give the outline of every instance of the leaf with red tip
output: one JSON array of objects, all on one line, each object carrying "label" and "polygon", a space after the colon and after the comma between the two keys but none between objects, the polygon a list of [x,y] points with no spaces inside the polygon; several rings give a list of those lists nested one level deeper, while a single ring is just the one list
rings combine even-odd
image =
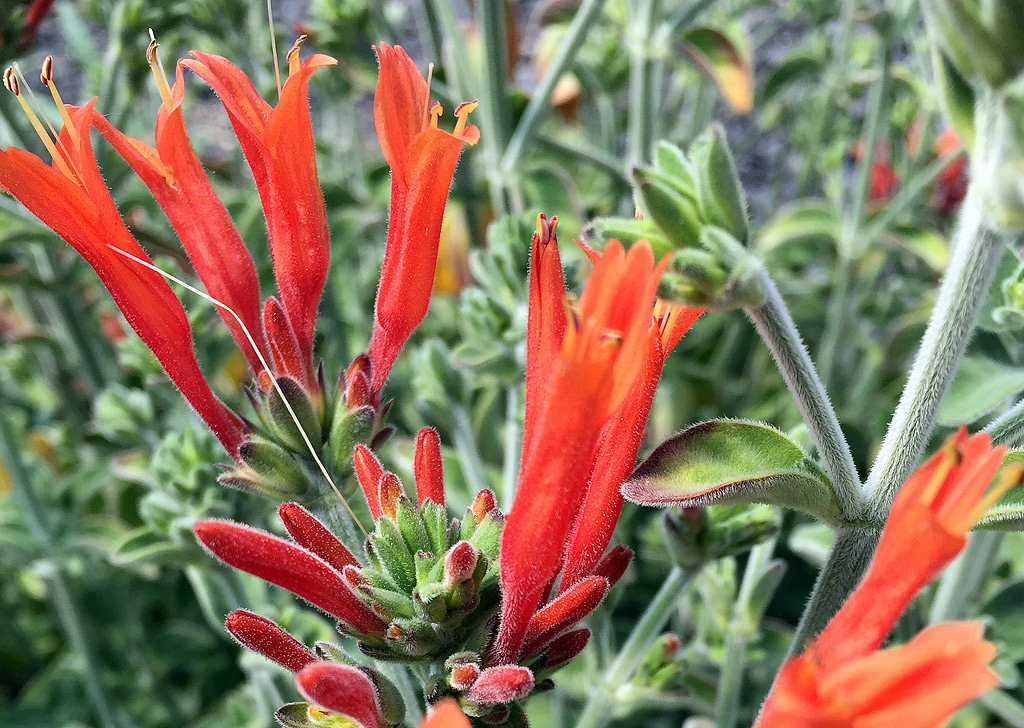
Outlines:
[{"label": "leaf with red tip", "polygon": [[459,707],[457,701],[448,697],[432,706],[418,728],[472,728],[468,718]]},{"label": "leaf with red tip", "polygon": [[533,673],[527,668],[516,665],[503,665],[484,669],[466,696],[469,701],[480,706],[489,706],[509,703],[524,698],[532,692],[534,685]]},{"label": "leaf with red tip", "polygon": [[290,591],[330,614],[363,634],[381,634],[387,625],[357,599],[339,574],[321,559],[306,550],[265,532],[239,524],[225,521],[202,521],[195,524],[193,529],[199,541],[215,556],[230,565]]},{"label": "leaf with red tip", "polygon": [[376,691],[371,681],[357,668],[333,662],[317,662],[307,667],[297,674],[296,681],[299,691],[304,697],[328,710],[341,714],[359,723],[362,728],[386,728],[381,712]]},{"label": "leaf with red tip", "polygon": [[732,28],[732,37],[719,29],[703,26],[690,29],[683,37],[683,48],[701,70],[713,81],[732,110],[740,114],[747,114],[753,108],[754,94],[753,68],[749,55],[749,42],[742,27]]},{"label": "leaf with red tip", "polygon": [[293,672],[297,672],[317,660],[316,655],[299,642],[273,621],[249,611],[240,609],[233,612],[226,618],[225,625],[231,635],[244,646],[268,658]]},{"label": "leaf with red tip", "polygon": [[298,503],[284,503],[279,508],[279,515],[288,533],[298,545],[318,556],[340,572],[348,565],[359,566],[359,562],[354,556],[323,524]]},{"label": "leaf with red tip", "polygon": [[826,475],[790,438],[770,426],[754,422],[735,420],[713,420],[694,425],[664,442],[638,467],[622,487],[623,496],[634,502],[657,506],[680,505],[685,507],[733,503],[764,503],[802,510],[829,522],[836,522],[839,512],[837,500]]},{"label": "leaf with red tip", "polygon": [[433,428],[425,427],[420,430],[417,436],[414,459],[414,473],[417,496],[420,507],[428,499],[440,506],[444,506],[444,476],[439,437],[437,433]]},{"label": "leaf with red tip", "polygon": [[372,516],[375,522],[379,520],[381,513],[379,497],[379,484],[384,472],[383,466],[373,453],[364,445],[360,444],[356,446],[354,453],[354,468],[357,479],[364,494]]},{"label": "leaf with red tip", "polygon": [[590,614],[600,603],[608,592],[609,584],[605,577],[593,576],[582,581],[537,612],[531,619],[524,640],[524,647],[521,654],[527,656],[537,652],[554,637]]}]

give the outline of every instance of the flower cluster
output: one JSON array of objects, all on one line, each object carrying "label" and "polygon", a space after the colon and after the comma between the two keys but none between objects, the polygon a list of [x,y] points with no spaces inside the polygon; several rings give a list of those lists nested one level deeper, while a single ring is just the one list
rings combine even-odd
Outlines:
[{"label": "flower cluster", "polygon": [[[441,218],[461,147],[475,143],[479,132],[465,121],[474,104],[460,106],[454,134],[437,129],[440,106],[430,104],[425,80],[402,49],[382,45],[378,51],[381,67],[375,106],[377,128],[394,176],[392,210],[373,341],[341,377],[333,394],[326,389],[322,368],[314,366],[313,349],[318,305],[329,269],[329,242],[323,194],[319,185],[308,103],[308,85],[314,72],[337,61],[317,53],[300,62],[301,37],[288,54],[289,73],[274,107],[263,99],[243,71],[222,57],[198,52],[177,64],[173,86],[163,77],[154,40],[147,53],[161,97],[152,146],[123,134],[94,109],[95,99],[82,107],[65,105],[54,83],[50,58],[40,74],[61,113],[63,127],[51,138],[21,91],[25,80],[8,68],[4,85],[15,94],[53,159],[51,164],[19,148],[0,151],[0,185],[75,248],[91,264],[130,324],[236,462],[220,481],[283,499],[310,496],[312,463],[327,475],[322,455],[336,475],[351,472],[353,447],[360,442],[375,446],[390,433],[383,425],[380,393],[396,354],[427,309],[436,261]],[[166,215],[199,278],[256,375],[256,392],[247,392],[260,420],[254,424],[231,411],[214,395],[193,354],[191,329],[181,302],[124,224],[97,167],[89,133],[94,126],[143,180]],[[264,211],[278,294],[261,301],[254,261],[192,147],[182,111],[186,67],[205,80],[221,99],[255,180]]]}]

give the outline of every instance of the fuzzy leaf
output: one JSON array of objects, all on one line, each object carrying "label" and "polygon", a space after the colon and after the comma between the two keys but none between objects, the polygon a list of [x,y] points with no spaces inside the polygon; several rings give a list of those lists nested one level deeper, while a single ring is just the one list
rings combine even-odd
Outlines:
[{"label": "fuzzy leaf", "polygon": [[939,413],[939,423],[946,425],[955,425],[974,421],[996,406],[1005,398],[1024,388],[1024,369],[1007,367],[991,360],[979,357],[965,357]]},{"label": "fuzzy leaf", "polygon": [[750,112],[753,107],[753,70],[749,55],[743,46],[721,30],[707,26],[691,28],[683,37],[684,49],[698,67],[715,83],[724,99],[733,111],[742,114]]},{"label": "fuzzy leaf", "polygon": [[792,440],[769,426],[754,422],[730,420],[713,420],[690,427],[664,442],[640,465],[623,486],[623,495],[630,500],[641,504],[697,506],[727,503],[765,503],[803,510],[827,521],[836,521],[839,515],[838,504],[828,479]]}]

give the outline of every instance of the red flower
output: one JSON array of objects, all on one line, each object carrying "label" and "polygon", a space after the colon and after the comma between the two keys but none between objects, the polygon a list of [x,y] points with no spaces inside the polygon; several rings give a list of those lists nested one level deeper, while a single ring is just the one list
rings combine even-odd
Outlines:
[{"label": "red flower", "polygon": [[451,182],[462,146],[477,144],[480,130],[466,123],[466,118],[477,102],[461,105],[454,111],[458,120],[452,134],[437,128],[437,120],[441,112],[439,104],[431,106],[427,82],[403,49],[383,43],[376,49],[381,68],[374,101],[374,116],[378,137],[385,157],[392,171],[391,204],[386,251],[376,303],[374,328],[368,353],[372,362],[371,392],[378,395],[401,347],[426,313],[434,280],[442,220]]},{"label": "red flower", "polygon": [[298,65],[294,49],[290,59],[294,67],[282,90],[278,104],[272,107],[259,95],[246,75],[225,58],[193,51],[194,59],[181,62],[210,84],[224,105],[255,179],[267,221],[275,274],[284,307],[297,337],[303,361],[310,361],[317,310],[329,263],[329,244],[323,195],[319,185],[308,105],[308,85],[310,77],[319,68],[338,63],[334,58],[319,54],[314,54]]},{"label": "red flower", "polygon": [[419,728],[470,728],[471,724],[465,714],[459,709],[458,704],[455,700],[449,698],[440,701],[431,707],[419,725]]},{"label": "red flower", "polygon": [[969,437],[963,427],[942,448],[910,477],[897,494],[874,556],[861,584],[818,638],[815,648],[825,662],[839,662],[870,653],[880,645],[899,616],[922,587],[931,582],[965,545],[967,534],[987,508],[1016,483],[1021,471],[1018,466],[1007,468],[995,486],[988,488],[999,469],[1006,446],[991,447],[989,436],[982,432]]},{"label": "red flower", "polygon": [[[12,147],[0,152],[0,187],[14,196],[33,214],[76,249],[94,269],[131,326],[152,351],[177,386],[229,452],[235,457],[245,431],[244,424],[215,397],[200,369],[193,353],[191,330],[182,305],[161,275],[123,254],[150,264],[149,258],[124,225],[97,166],[89,137],[95,100],[81,107],[58,105],[64,123],[56,141],[50,139],[21,95],[20,85],[10,68],[4,77],[6,87],[14,93],[36,126],[53,160],[52,166],[33,154]],[[51,79],[48,85],[59,100]],[[49,60],[43,75],[52,66]]]},{"label": "red flower", "polygon": [[988,666],[996,653],[993,646],[981,639],[981,626],[968,622],[931,627],[902,647],[875,652],[916,593],[959,553],[965,543],[965,534],[997,499],[1021,478],[1021,466],[1006,467],[993,487],[989,487],[999,470],[1006,447],[992,448],[987,434],[968,436],[963,428],[913,474],[899,491],[864,579],[806,653],[784,665],[757,727],[762,728],[855,728],[889,725],[926,728],[942,723],[954,710],[999,682]]},{"label": "red flower", "polygon": [[927,628],[905,645],[879,651],[828,667],[821,662],[813,648],[785,665],[756,728],[870,728],[886,726],[905,728],[932,728],[943,724],[959,707],[999,684],[999,679],[988,666],[996,655],[995,647],[981,638],[982,626],[974,622],[955,622]]},{"label": "red flower", "polygon": [[[527,398],[522,464],[516,496],[502,539],[501,574],[503,597],[500,628],[491,663],[515,663],[520,657],[531,619],[559,573],[567,540],[584,503],[602,435],[651,363],[652,336],[660,335],[652,316],[656,288],[668,259],[655,266],[650,246],[644,241],[633,246],[628,253],[614,240],[597,262],[576,309],[570,317],[554,232],[555,219],[549,223],[541,216],[532,251],[527,350]],[[597,535],[585,534],[579,540],[589,546],[605,537],[604,526]],[[616,497],[603,492],[594,496],[594,509],[603,499],[615,503]],[[602,492],[610,486],[602,482]]]},{"label": "red flower", "polygon": [[[155,125],[155,146],[151,147],[120,132],[98,113],[93,116],[93,124],[144,181],[167,216],[199,277],[209,294],[230,307],[262,347],[259,287],[254,263],[228,212],[214,190],[191,145],[181,108],[184,92],[183,68],[179,62],[173,87],[160,84],[165,95]],[[261,372],[260,362],[237,320],[223,309],[219,311],[237,344],[246,355],[254,371]]]},{"label": "red flower", "polygon": [[[970,180],[967,167],[968,161],[967,154],[963,153],[944,168],[936,181],[936,188],[932,203],[937,210],[944,214],[950,214],[963,200],[966,195]],[[948,128],[935,139],[935,151],[937,156],[941,157],[951,153],[962,145],[962,141],[952,128]]]}]

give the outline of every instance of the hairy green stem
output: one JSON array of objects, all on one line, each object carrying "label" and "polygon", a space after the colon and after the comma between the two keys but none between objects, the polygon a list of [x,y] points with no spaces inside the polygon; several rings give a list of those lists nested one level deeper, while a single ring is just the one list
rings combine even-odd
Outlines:
[{"label": "hairy green stem", "polygon": [[979,697],[978,701],[1013,728],[1024,728],[1024,706],[1014,697],[1002,689],[993,689]]},{"label": "hairy green stem", "polygon": [[725,639],[724,656],[716,695],[715,712],[715,728],[733,728],[736,722],[740,704],[742,683],[747,663],[747,649],[749,641],[756,631],[755,615],[751,614],[751,602],[756,588],[770,564],[775,545],[774,539],[756,546],[750,552]]},{"label": "hairy green stem", "polygon": [[571,66],[587,32],[598,18],[606,0],[583,0],[563,38],[559,43],[557,52],[534,91],[501,159],[500,170],[503,175],[513,175],[525,151],[534,138],[541,122],[550,108],[550,99],[558,80]]},{"label": "hairy green stem", "polygon": [[652,641],[667,623],[682,593],[699,571],[699,569],[689,570],[676,566],[672,570],[638,622],[602,680],[594,687],[575,728],[602,728],[613,716],[617,692],[630,677],[641,662]]},{"label": "hairy green stem", "polygon": [[874,516],[883,521],[897,490],[916,465],[934,428],[939,408],[952,382],[976,323],[1007,242],[1005,236],[987,227],[983,219],[979,194],[968,194],[952,246],[952,256],[938,292],[937,299],[904,389],[866,484]]},{"label": "hairy green stem", "polygon": [[961,208],[958,225],[951,242],[951,258],[939,288],[935,305],[900,399],[866,483],[873,514],[883,520],[899,487],[916,465],[934,428],[939,407],[949,388],[977,322],[980,311],[992,283],[1003,252],[1013,237],[991,228],[983,208],[996,170],[1008,154],[1010,135],[1004,100],[992,91],[980,89],[975,109],[976,146],[971,185]]},{"label": "hairy green stem", "polygon": [[762,270],[762,288],[765,298],[760,306],[746,309],[747,314],[771,352],[814,440],[844,516],[852,520],[860,518],[862,507],[860,482],[850,449],[821,381],[778,289],[766,270]]},{"label": "hairy green stem", "polygon": [[631,26],[630,39],[629,115],[627,135],[627,170],[646,161],[652,142],[652,130],[655,114],[656,96],[654,88],[653,62],[650,55],[651,38],[656,10],[656,0],[635,0],[631,6],[636,18]]},{"label": "hairy green stem", "polygon": [[1024,398],[992,422],[986,429],[989,433],[993,443],[1000,444],[1005,444],[1012,449],[1024,447]]},{"label": "hairy green stem", "polygon": [[872,557],[878,538],[878,532],[868,530],[844,529],[838,531],[823,568],[820,572],[789,649],[790,656],[800,653],[821,631],[838,611],[862,576]]}]

